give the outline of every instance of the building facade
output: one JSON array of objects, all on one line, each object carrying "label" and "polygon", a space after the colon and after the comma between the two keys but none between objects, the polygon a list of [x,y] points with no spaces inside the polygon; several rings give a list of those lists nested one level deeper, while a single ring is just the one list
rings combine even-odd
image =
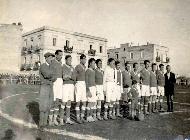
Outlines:
[{"label": "building facade", "polygon": [[0,60],[0,73],[19,73],[20,69],[20,51],[22,44],[22,24],[20,23],[17,24],[15,23],[11,24],[0,24],[0,53],[1,51]]},{"label": "building facade", "polygon": [[103,63],[103,66],[105,66],[107,59],[107,52],[106,48],[107,43],[107,39],[84,34],[75,32],[72,32],[56,28],[54,28],[45,26],[40,28],[39,28],[23,34],[22,36],[23,42],[21,52],[21,59],[20,68],[21,72],[26,73],[36,73],[38,72],[39,64],[45,62],[45,60],[43,56],[46,52],[50,52],[55,53],[55,51],[59,49],[63,51],[63,57],[62,61],[64,64],[64,57],[69,54],[73,57],[72,62],[73,66],[79,64],[80,60],[80,56],[81,54],[85,54],[87,56],[87,60],[92,57],[96,59],[102,59]]},{"label": "building facade", "polygon": [[132,64],[135,62],[139,63],[142,67],[143,65],[144,60],[148,60],[152,63],[157,63],[158,65],[161,63],[165,64],[165,65],[169,63],[170,61],[169,54],[169,50],[168,48],[164,46],[160,46],[155,44],[148,43],[145,45],[140,45],[134,46],[129,43],[125,43],[127,44],[122,44],[121,43],[120,48],[110,49],[107,51],[108,57],[109,58],[113,58],[120,61],[123,67],[125,62],[130,62],[128,63]]}]

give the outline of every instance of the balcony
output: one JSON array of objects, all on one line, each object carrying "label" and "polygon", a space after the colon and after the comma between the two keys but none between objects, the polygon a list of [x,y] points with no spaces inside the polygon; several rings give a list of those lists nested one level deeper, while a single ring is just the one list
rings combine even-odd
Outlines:
[{"label": "balcony", "polygon": [[33,68],[32,64],[26,64],[26,71],[29,71],[33,69]]},{"label": "balcony", "polygon": [[157,56],[156,58],[156,62],[160,62],[161,60],[160,56]]},{"label": "balcony", "polygon": [[67,53],[72,53],[73,49],[73,45],[72,47],[66,46],[64,46],[64,52]]},{"label": "balcony", "polygon": [[170,62],[170,58],[168,57],[166,57],[166,63],[169,63]]},{"label": "balcony", "polygon": [[95,56],[96,52],[96,50],[91,49],[88,51],[88,55],[93,56]]},{"label": "balcony", "polygon": [[20,68],[20,71],[22,71],[26,70],[26,64],[22,64]]},{"label": "balcony", "polygon": [[27,53],[27,48],[25,47],[23,47],[21,51],[21,55],[26,55]]},{"label": "balcony", "polygon": [[34,70],[35,71],[39,70],[40,64],[39,63],[41,62],[38,61],[34,63],[33,71]]}]

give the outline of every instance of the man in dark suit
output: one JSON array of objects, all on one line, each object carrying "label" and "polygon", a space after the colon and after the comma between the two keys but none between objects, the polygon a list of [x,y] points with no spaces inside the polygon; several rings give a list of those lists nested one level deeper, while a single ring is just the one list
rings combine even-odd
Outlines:
[{"label": "man in dark suit", "polygon": [[167,98],[167,102],[168,110],[166,111],[170,112],[173,112],[173,102],[174,90],[174,86],[176,82],[175,74],[171,72],[171,66],[169,65],[166,66],[166,70],[167,72],[165,74],[165,94]]}]

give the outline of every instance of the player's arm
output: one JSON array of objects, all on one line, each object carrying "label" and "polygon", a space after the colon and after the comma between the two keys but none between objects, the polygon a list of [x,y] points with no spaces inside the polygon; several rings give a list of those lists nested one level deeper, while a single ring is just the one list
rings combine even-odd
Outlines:
[{"label": "player's arm", "polygon": [[40,70],[41,73],[45,79],[49,79],[52,78],[52,73],[53,75],[52,71],[49,70],[45,68],[45,65],[41,65]]},{"label": "player's arm", "polygon": [[89,74],[89,70],[88,69],[85,73],[85,78],[86,88],[87,92],[86,90],[87,94],[87,97],[91,97],[92,96],[89,89],[89,78],[90,78]]},{"label": "player's arm", "polygon": [[107,73],[107,69],[105,67],[103,78],[103,89],[105,95],[106,89],[106,81]]}]

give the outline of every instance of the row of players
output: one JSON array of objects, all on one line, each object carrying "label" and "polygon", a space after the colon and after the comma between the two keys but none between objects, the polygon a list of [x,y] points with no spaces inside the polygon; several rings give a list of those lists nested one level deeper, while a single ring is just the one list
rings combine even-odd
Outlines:
[{"label": "row of players", "polygon": [[[108,64],[103,72],[102,67],[102,61],[99,59],[95,60],[94,58],[89,59],[88,64],[88,68],[85,67],[86,61],[86,57],[83,53],[80,57],[80,63],[74,69],[72,66],[72,58],[70,54],[65,57],[65,64],[61,63],[63,53],[61,50],[57,50],[54,54],[48,52],[44,56],[47,62],[41,65],[39,72],[41,80],[40,97],[40,121],[39,126],[42,128],[48,124],[51,125],[64,125],[65,122],[71,124],[75,123],[70,119],[70,113],[71,103],[73,100],[76,104],[75,108],[76,112],[77,123],[90,122],[99,120],[116,119],[116,117],[123,117],[120,113],[120,101],[124,104],[129,106],[129,114],[131,118],[137,117],[137,118],[142,120],[143,114],[147,115],[152,112],[163,111],[163,101],[165,80],[164,73],[164,64],[159,65],[160,70],[156,70],[157,66],[154,62],[150,71],[149,68],[150,63],[147,59],[143,62],[145,67],[140,71],[139,70],[138,62],[133,64],[133,71],[130,71],[130,64],[125,62],[125,69],[122,73],[120,69],[120,62],[116,61],[112,58],[108,58]],[[166,69],[170,69],[169,65]],[[101,115],[103,112],[103,118]],[[103,109],[100,107],[104,106]]]}]

